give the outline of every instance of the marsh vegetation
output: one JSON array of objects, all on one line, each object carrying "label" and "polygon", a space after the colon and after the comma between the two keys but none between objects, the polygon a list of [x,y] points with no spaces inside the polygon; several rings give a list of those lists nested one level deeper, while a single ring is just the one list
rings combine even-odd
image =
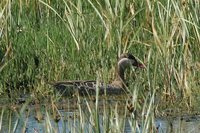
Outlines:
[{"label": "marsh vegetation", "polygon": [[[168,0],[152,1],[146,0],[140,1],[126,0],[103,0],[99,1],[95,0],[61,0],[1,0],[0,5],[0,87],[1,100],[0,131],[6,125],[9,132],[16,131],[21,131],[25,132],[29,117],[31,116],[44,123],[45,132],[60,132],[56,121],[54,126],[51,120],[62,121],[63,133],[68,131],[75,132],[123,132],[126,126],[127,120],[130,126],[130,131],[157,132],[157,127],[155,121],[157,117],[180,116],[195,116],[199,114],[200,92],[200,4],[199,0]],[[128,78],[130,94],[120,97],[99,96],[99,95],[83,97],[76,96],[68,97],[63,97],[52,88],[48,83],[52,81],[67,80],[90,80],[92,79],[108,83],[113,80],[114,76],[115,63],[119,54],[129,52],[135,55],[146,66],[146,70],[129,70],[126,75]],[[62,111],[66,113],[75,112],[72,117],[67,115],[63,115]],[[62,105],[68,107],[59,107]]]}]

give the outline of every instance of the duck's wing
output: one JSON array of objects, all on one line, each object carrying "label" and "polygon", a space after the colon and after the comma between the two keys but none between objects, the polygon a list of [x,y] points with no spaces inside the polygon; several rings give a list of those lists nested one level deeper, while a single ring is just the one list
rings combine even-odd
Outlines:
[{"label": "duck's wing", "polygon": [[[51,85],[59,91],[67,93],[70,91],[68,90],[72,90],[72,89],[79,92],[79,94],[84,94],[82,95],[89,94],[96,94],[97,87],[96,80],[69,80],[67,81],[59,81],[51,83],[48,83]],[[100,96],[102,94],[119,94],[126,92],[123,90],[125,89],[120,88],[116,88],[116,87],[112,85],[108,85],[102,82],[100,82],[98,86]]]},{"label": "duck's wing", "polygon": [[61,88],[67,88],[71,87],[80,88],[84,87],[87,88],[93,88],[94,86],[94,89],[96,85],[96,81],[94,80],[69,80],[67,81],[58,81],[49,83],[49,84],[58,89]]}]

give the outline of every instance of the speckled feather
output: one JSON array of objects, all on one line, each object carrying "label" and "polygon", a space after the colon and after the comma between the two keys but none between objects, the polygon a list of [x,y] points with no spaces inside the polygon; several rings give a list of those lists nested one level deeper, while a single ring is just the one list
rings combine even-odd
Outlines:
[{"label": "speckled feather", "polygon": [[116,69],[116,76],[114,81],[110,84],[106,84],[102,82],[99,83],[98,86],[97,85],[95,80],[81,80],[63,81],[58,81],[50,84],[54,87],[59,91],[65,95],[68,95],[74,92],[71,90],[75,90],[75,92],[77,92],[82,95],[88,94],[93,95],[91,94],[96,94],[97,87],[98,87],[99,90],[99,94],[105,94],[103,93],[110,94],[120,94],[128,92],[126,91],[126,87],[127,88],[125,83],[124,74],[125,71],[127,66],[130,65],[143,68],[144,66],[143,64],[139,63],[133,55],[128,53],[123,53],[118,60],[118,63]]}]

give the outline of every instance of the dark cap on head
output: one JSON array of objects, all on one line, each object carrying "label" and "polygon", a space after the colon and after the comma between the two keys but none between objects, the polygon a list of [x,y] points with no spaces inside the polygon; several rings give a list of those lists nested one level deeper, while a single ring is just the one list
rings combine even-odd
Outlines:
[{"label": "dark cap on head", "polygon": [[132,54],[128,53],[123,53],[123,55],[122,53],[119,59],[119,60],[123,58],[127,58],[131,60],[133,66],[140,67],[140,68],[144,68],[144,65],[138,61],[137,60]]}]

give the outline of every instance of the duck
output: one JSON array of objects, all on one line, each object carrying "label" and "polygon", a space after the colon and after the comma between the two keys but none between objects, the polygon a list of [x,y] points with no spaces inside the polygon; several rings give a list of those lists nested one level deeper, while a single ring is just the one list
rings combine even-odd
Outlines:
[{"label": "duck", "polygon": [[125,72],[127,69],[128,68],[132,66],[138,68],[145,68],[145,65],[136,59],[137,58],[130,53],[124,53],[122,54],[121,54],[117,62],[116,67],[115,77],[114,79],[110,84],[106,84],[102,82],[98,83],[97,82],[96,80],[75,80],[59,81],[48,83],[64,95],[71,95],[75,92],[77,92],[81,95],[85,95],[87,94],[91,95],[96,94],[97,90],[99,90],[99,94],[106,94],[110,95],[115,94],[113,95],[125,93],[127,92],[127,85],[125,77]]}]

